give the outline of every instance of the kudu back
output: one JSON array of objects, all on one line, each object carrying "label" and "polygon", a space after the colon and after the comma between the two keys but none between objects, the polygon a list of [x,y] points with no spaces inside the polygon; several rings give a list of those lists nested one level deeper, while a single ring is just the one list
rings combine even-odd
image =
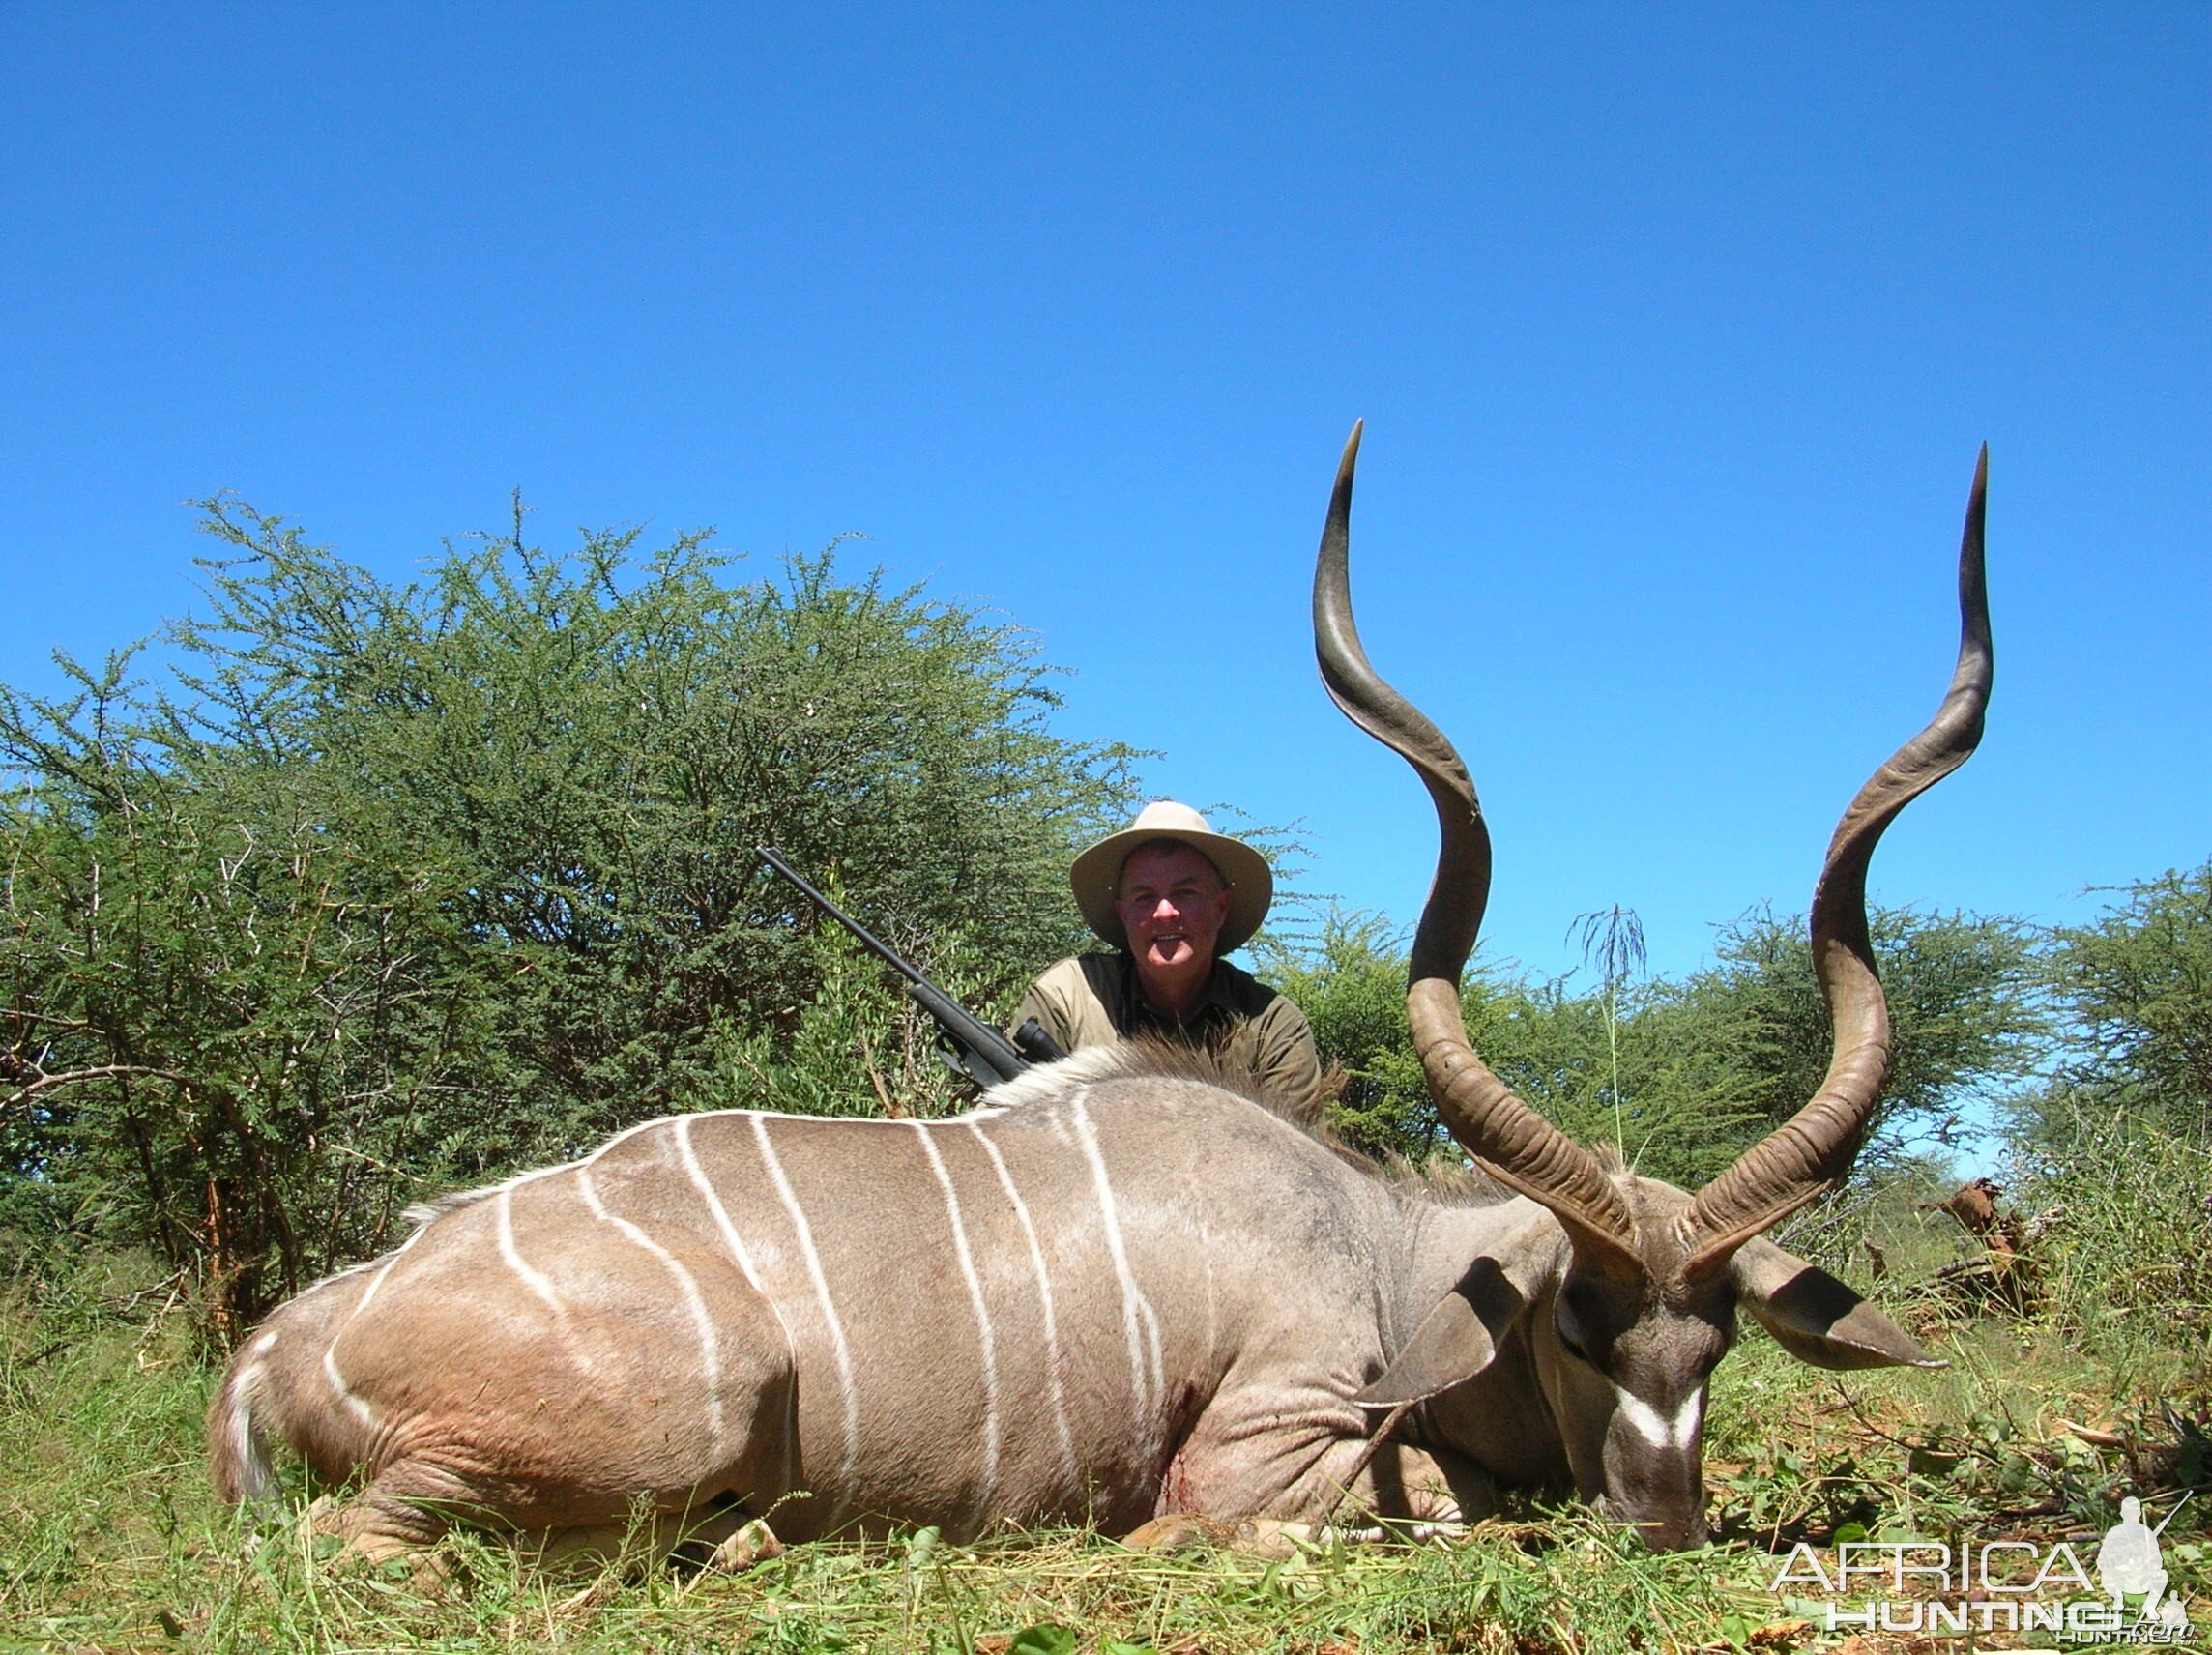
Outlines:
[{"label": "kudu back", "polygon": [[1938,715],[1860,790],[1836,831],[1813,904],[1814,955],[1837,1033],[1827,1080],[1800,1112],[1695,1195],[1635,1176],[1566,1139],[1510,1092],[1469,1045],[1456,995],[1488,895],[1490,846],[1473,789],[1451,743],[1368,666],[1350,611],[1348,551],[1356,426],[1332,494],[1315,582],[1315,638],[1324,682],[1346,714],[1410,761],[1436,803],[1441,850],[1414,944],[1408,1013],[1441,1120],[1498,1186],[1471,1196],[1383,1173],[1319,1141],[1204,1060],[1148,1048],[1087,1051],[991,1091],[974,1113],[943,1121],[833,1120],[740,1111],[672,1117],[626,1131],[586,1159],[433,1204],[405,1243],[290,1300],[241,1347],[209,1411],[212,1474],[229,1498],[266,1495],[276,1443],[356,1491],[322,1521],[371,1558],[429,1544],[457,1520],[559,1539],[616,1528],[642,1513],[713,1539],[765,1515],[784,1540],[915,1522],[967,1537],[1004,1526],[1085,1523],[1124,1534],[1158,1517],[1450,1519],[1488,1511],[1499,1486],[1574,1488],[1663,1548],[1704,1536],[1700,1457],[1706,1382],[1746,1310],[1803,1360],[1844,1368],[1931,1361],[1916,1343],[1839,1281],[1766,1241],[1761,1233],[1847,1173],[1887,1070],[1889,1028],[1867,937],[1863,880],[1875,841],[1907,800],[1965,760],[1978,738],[1991,666],[1980,562],[1984,469],[1977,468],[1961,562],[1962,653]]}]

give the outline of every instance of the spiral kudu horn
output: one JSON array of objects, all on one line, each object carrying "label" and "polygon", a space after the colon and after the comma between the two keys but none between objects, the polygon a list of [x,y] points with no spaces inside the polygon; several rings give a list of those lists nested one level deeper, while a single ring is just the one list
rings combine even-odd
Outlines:
[{"label": "spiral kudu horn", "polygon": [[1870,857],[1883,831],[1910,800],[1962,765],[1979,743],[1994,675],[1984,566],[1984,527],[1988,455],[1986,444],[1979,456],[1965,517],[1959,566],[1961,642],[1953,682],[1933,720],[1876,771],[1848,805],[1836,828],[1815,894],[1811,918],[1811,948],[1835,1034],[1825,1080],[1810,1102],[1702,1189],[1680,1222],[1688,1257],[1682,1274],[1694,1282],[1720,1267],[1745,1242],[1822,1193],[1848,1171],[1889,1069],[1891,1028],[1869,940],[1865,886]]},{"label": "spiral kudu horn", "polygon": [[1500,1181],[1545,1205],[1560,1219],[1585,1253],[1617,1268],[1641,1271],[1630,1212],[1618,1190],[1591,1155],[1525,1104],[1477,1056],[1466,1034],[1458,996],[1460,976],[1479,932],[1490,883],[1491,846],[1477,798],[1460,755],[1431,721],[1373,671],[1357,635],[1351,605],[1348,566],[1350,509],[1361,426],[1355,423],[1343,453],[1317,559],[1313,604],[1316,651],[1324,682],[1347,717],[1412,764],[1432,796],[1441,837],[1435,880],[1418,924],[1412,955],[1408,1002],[1412,1034],[1438,1112],[1459,1143]]}]

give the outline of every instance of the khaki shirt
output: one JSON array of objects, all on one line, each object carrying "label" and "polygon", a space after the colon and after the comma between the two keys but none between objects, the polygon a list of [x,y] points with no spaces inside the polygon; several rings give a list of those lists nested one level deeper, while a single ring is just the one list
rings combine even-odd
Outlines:
[{"label": "khaki shirt", "polygon": [[1193,1017],[1179,1022],[1160,1018],[1144,998],[1131,957],[1125,952],[1089,954],[1057,963],[1033,982],[1013,1019],[1015,1029],[1031,1017],[1065,1051],[1114,1043],[1123,1038],[1150,1035],[1215,1050],[1233,1066],[1250,1069],[1269,1096],[1295,1120],[1318,1125],[1322,1115],[1322,1064],[1308,1021],[1295,1003],[1232,964],[1216,960],[1202,1005]]}]

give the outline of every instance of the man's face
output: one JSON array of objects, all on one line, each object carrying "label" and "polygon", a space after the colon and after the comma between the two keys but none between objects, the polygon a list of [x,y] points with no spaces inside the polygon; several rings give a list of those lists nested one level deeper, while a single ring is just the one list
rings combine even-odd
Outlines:
[{"label": "man's face", "polygon": [[1212,962],[1216,941],[1230,908],[1233,894],[1208,860],[1198,851],[1180,845],[1139,848],[1123,862],[1115,906],[1140,966],[1168,969]]}]

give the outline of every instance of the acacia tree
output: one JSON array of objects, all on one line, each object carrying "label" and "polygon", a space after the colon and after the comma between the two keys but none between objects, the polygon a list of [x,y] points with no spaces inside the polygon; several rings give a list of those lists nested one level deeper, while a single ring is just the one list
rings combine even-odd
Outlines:
[{"label": "acacia tree", "polygon": [[2050,933],[2049,976],[2053,992],[2069,1014],[2070,1051],[2063,1081],[2073,1091],[2125,1103],[2131,1112],[2212,1145],[2212,861],[2187,872],[2172,872],[2120,888],[2117,902],[2088,924],[2055,928]]},{"label": "acacia tree", "polygon": [[796,1052],[814,1077],[802,1103],[872,1102],[890,1080],[935,1096],[908,1058],[917,1041],[888,995],[866,1012],[842,1074],[824,1039],[860,985],[753,852],[773,842],[964,991],[998,1000],[1074,939],[1062,875],[1070,848],[1123,819],[1133,802],[1127,752],[1054,737],[1049,675],[1025,633],[975,611],[840,575],[833,550],[741,584],[695,536],[641,555],[633,534],[589,535],[575,553],[552,557],[513,534],[450,546],[422,582],[387,584],[240,504],[212,501],[204,522],[234,555],[207,566],[207,614],[169,629],[174,674],[151,688],[116,662],[57,702],[0,692],[0,750],[17,785],[0,812],[10,861],[0,1022],[10,1091],[0,1094],[0,1215],[25,1227],[145,1243],[208,1283],[211,1321],[223,1334],[320,1270],[385,1240],[400,1205],[423,1189],[576,1152],[613,1129],[705,1099],[774,1104]]},{"label": "acacia tree", "polygon": [[2017,1197],[2023,1205],[2058,1218],[2041,1242],[2050,1314],[2081,1336],[2104,1336],[2130,1311],[2153,1311],[2177,1342],[2212,1333],[2212,1292],[2206,1288],[2205,1239],[2212,1231],[2212,863],[2122,886],[2107,911],[2086,924],[2054,928],[2047,934],[2045,963],[2049,989],[2063,1020],[2060,1058],[2047,1085],[2019,1098],[2011,1124]]},{"label": "acacia tree", "polygon": [[[1662,1131],[1647,1133],[1644,1161],[1676,1182],[1701,1182],[1721,1171],[1738,1150],[1789,1118],[1818,1089],[1831,1056],[1832,1028],[1819,990],[1804,920],[1761,909],[1748,914],[1717,933],[1715,965],[1676,982],[1654,983],[1637,1009],[1637,1045],[1665,1071],[1663,1083],[1644,1082],[1644,1090],[1658,1093]],[[1869,928],[1894,1032],[1888,1076],[1870,1119],[1862,1166],[1882,1166],[1917,1135],[1953,1135],[2032,1074],[2044,1050],[2050,1023],[2041,1002],[2034,935],[2026,926],[2001,917],[1874,908]],[[1703,1098],[1723,1100],[1727,1118],[1705,1138],[1688,1130]]]},{"label": "acacia tree", "polygon": [[[199,776],[162,761],[151,728],[113,721],[112,673],[85,698],[97,709],[88,719],[47,718],[42,769],[0,816],[13,872],[6,894],[4,1038],[6,1162],[0,1166],[0,1213],[33,1235],[59,1233],[142,1244],[207,1286],[211,1321],[227,1335],[277,1292],[328,1267],[343,1238],[382,1233],[412,1182],[391,1169],[430,1157],[447,1117],[472,1093],[469,1041],[435,878],[377,858],[373,828],[286,774],[219,766]],[[10,740],[26,735],[23,704],[7,704]]]},{"label": "acacia tree", "polygon": [[[1500,1079],[1580,1143],[1615,1142],[1640,1170],[1695,1188],[1791,1115],[1816,1091],[1830,1056],[1831,1028],[1814,975],[1803,922],[1759,911],[1721,930],[1715,965],[1686,977],[1578,992],[1570,978],[1532,981],[1476,970],[1461,993],[1472,1043]],[[1872,1158],[1878,1163],[1915,1130],[1925,1130],[2026,1078],[2037,1059],[2042,1033],[2031,936],[2012,921],[1877,909],[1871,928],[1895,1028],[1895,1060],[1874,1118]],[[1348,1074],[1334,1118],[1353,1142],[1424,1159],[1444,1142],[1406,1031],[1404,944],[1373,917],[1339,915],[1324,928],[1321,946],[1303,957],[1277,955],[1266,960],[1266,976],[1306,1007],[1324,1054]]]},{"label": "acacia tree", "polygon": [[1329,1122],[1346,1140],[1364,1151],[1423,1162],[1436,1150],[1442,1130],[1411,1042],[1405,1010],[1407,960],[1404,939],[1381,915],[1330,910],[1311,938],[1295,944],[1280,932],[1264,932],[1252,943],[1254,972],[1299,1005],[1312,1027],[1333,1094],[1327,1108]]}]

